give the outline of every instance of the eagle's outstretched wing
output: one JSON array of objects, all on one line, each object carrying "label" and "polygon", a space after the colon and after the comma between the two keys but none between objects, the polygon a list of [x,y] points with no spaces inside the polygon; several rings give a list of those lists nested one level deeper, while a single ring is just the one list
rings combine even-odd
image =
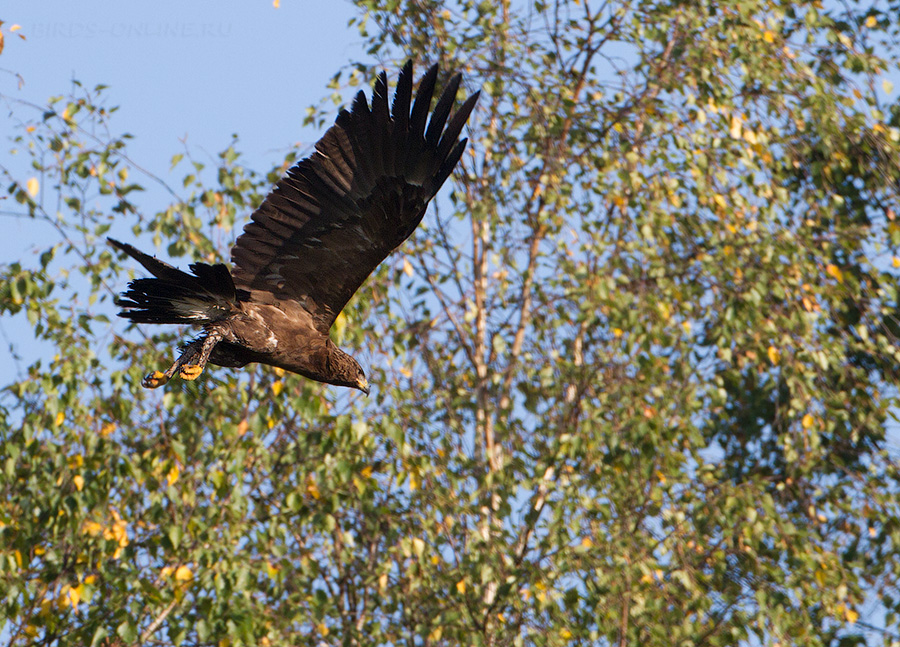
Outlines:
[{"label": "eagle's outstretched wing", "polygon": [[232,249],[234,284],[240,289],[273,294],[276,298],[296,300],[313,315],[318,329],[325,334],[340,311],[376,266],[412,233],[422,219],[427,205],[459,161],[467,141],[457,139],[479,95],[471,95],[447,122],[462,76],[454,75],[442,93],[425,128],[438,70],[432,66],[421,79],[414,103],[412,99],[412,65],[409,61],[400,73],[393,103],[389,109],[386,74],[382,73],[375,85],[371,109],[362,90],[356,97],[350,111],[341,111],[333,125],[316,145],[314,154],[291,167],[256,211]]}]

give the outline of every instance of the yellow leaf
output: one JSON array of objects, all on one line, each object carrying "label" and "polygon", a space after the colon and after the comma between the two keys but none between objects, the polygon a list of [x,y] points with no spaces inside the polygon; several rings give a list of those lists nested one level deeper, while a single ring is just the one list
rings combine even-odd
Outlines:
[{"label": "yellow leaf", "polygon": [[35,176],[26,181],[26,189],[28,193],[32,198],[36,197],[39,191],[39,182]]},{"label": "yellow leaf", "polygon": [[280,0],[273,0],[273,6],[276,10],[277,9],[280,7]]},{"label": "yellow leaf", "polygon": [[804,429],[809,429],[813,426],[814,422],[814,418],[811,414],[807,413],[802,420],[802,425]]},{"label": "yellow leaf", "polygon": [[21,26],[18,24],[14,24],[10,26],[9,30],[12,34],[13,33],[21,29]]},{"label": "yellow leaf", "polygon": [[780,351],[773,346],[769,346],[767,350],[767,354],[770,361],[773,365],[778,365],[780,358]]},{"label": "yellow leaf", "polygon": [[371,477],[373,470],[372,466],[365,466],[361,471],[362,476],[366,477],[367,478]]},{"label": "yellow leaf", "polygon": [[56,601],[58,608],[63,609],[67,608],[71,605],[71,601],[69,597],[68,592],[70,588],[67,584],[61,589]]},{"label": "yellow leaf", "polygon": [[742,128],[740,116],[733,116],[731,122],[730,131],[730,136],[735,139],[741,139]]},{"label": "yellow leaf", "polygon": [[193,572],[187,565],[183,565],[178,567],[175,571],[174,576],[175,580],[181,582],[185,582],[189,581],[193,579]]},{"label": "yellow leaf", "polygon": [[73,482],[75,486],[78,491],[82,491],[84,486],[84,478],[80,475],[75,475],[73,478]]},{"label": "yellow leaf", "polygon": [[826,574],[824,570],[820,568],[814,574],[814,579],[818,582],[820,586],[824,586],[826,579]]},{"label": "yellow leaf", "polygon": [[621,337],[624,333],[622,329],[620,328],[614,328],[613,331],[613,335],[617,338]]},{"label": "yellow leaf", "polygon": [[828,264],[826,267],[826,273],[836,279],[839,283],[843,283],[843,276],[842,272],[836,265],[832,264]]},{"label": "yellow leaf", "polygon": [[900,268],[900,257],[898,257],[894,256],[893,258],[892,256],[892,266],[895,268]]},{"label": "yellow leaf", "polygon": [[60,591],[59,597],[57,599],[57,605],[61,608],[66,608],[70,606],[76,611],[81,598],[81,586],[77,587],[72,587],[68,585],[64,585]]},{"label": "yellow leaf", "polygon": [[855,624],[860,616],[856,610],[850,608],[846,608],[845,613],[845,617],[847,621],[851,624]]},{"label": "yellow leaf", "polygon": [[414,272],[412,265],[407,258],[403,258],[403,271],[407,276],[412,277]]},{"label": "yellow leaf", "polygon": [[173,465],[173,467],[169,471],[166,477],[169,486],[173,485],[177,480],[181,471],[177,465]]},{"label": "yellow leaf", "polygon": [[283,388],[283,384],[280,380],[275,382],[271,384],[271,389],[274,395],[277,396],[282,392]]},{"label": "yellow leaf", "polygon": [[108,437],[116,428],[116,424],[111,422],[104,425],[99,432],[102,437]]},{"label": "yellow leaf", "polygon": [[766,30],[763,35],[763,38],[765,42],[769,43],[773,43],[775,40],[775,33],[769,30]]},{"label": "yellow leaf", "polygon": [[886,94],[890,94],[892,92],[893,88],[893,83],[886,79],[882,82],[882,87],[883,89]]},{"label": "yellow leaf", "polygon": [[724,196],[720,194],[715,194],[714,199],[715,203],[719,206],[724,209],[725,208],[727,204]]},{"label": "yellow leaf", "polygon": [[707,117],[705,111],[701,109],[698,109],[696,116],[697,120],[700,124],[705,124],[707,120]]},{"label": "yellow leaf", "polygon": [[277,367],[273,367],[272,370],[275,375],[279,377],[279,378],[284,377],[285,373],[286,373],[284,369]]},{"label": "yellow leaf", "polygon": [[388,581],[388,573],[382,573],[379,577],[378,583],[380,591],[385,591],[387,587]]},{"label": "yellow leaf", "polygon": [[103,530],[102,525],[95,521],[85,521],[82,527],[82,533],[87,535],[94,536],[98,536]]},{"label": "yellow leaf", "polygon": [[65,419],[65,413],[61,411],[56,416],[54,424],[56,427],[61,426]]},{"label": "yellow leaf", "polygon": [[869,28],[874,28],[877,24],[877,20],[874,15],[869,15],[871,16],[868,16],[865,22],[865,26]]},{"label": "yellow leaf", "polygon": [[320,499],[321,495],[320,491],[317,486],[315,479],[310,475],[307,479],[306,490],[309,495],[316,500]]},{"label": "yellow leaf", "polygon": [[464,594],[466,590],[466,584],[464,580],[461,580],[456,583],[456,589],[459,594]]},{"label": "yellow leaf", "polygon": [[344,332],[347,326],[347,318],[343,310],[336,318],[333,324],[334,336],[335,340],[340,341],[343,337]]},{"label": "yellow leaf", "polygon": [[657,308],[664,319],[664,320],[668,321],[671,317],[671,308],[664,302],[660,302],[657,304]]}]

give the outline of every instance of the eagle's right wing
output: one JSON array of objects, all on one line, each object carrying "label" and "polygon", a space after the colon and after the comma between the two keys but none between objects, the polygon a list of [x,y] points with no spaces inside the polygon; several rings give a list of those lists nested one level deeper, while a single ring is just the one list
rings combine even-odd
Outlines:
[{"label": "eagle's right wing", "polygon": [[480,93],[470,96],[451,119],[447,121],[462,77],[458,74],[449,80],[425,128],[438,70],[434,65],[422,78],[413,104],[412,99],[412,63],[406,63],[400,74],[392,106],[389,110],[386,74],[382,73],[376,82],[371,109],[361,90],[349,111],[343,110],[316,146],[314,154],[291,167],[256,211],[232,249],[234,283],[238,288],[272,293],[279,299],[294,299],[312,313],[318,329],[326,334],[339,312],[377,265],[412,233],[422,219],[427,205],[459,161],[467,141],[457,139]]}]

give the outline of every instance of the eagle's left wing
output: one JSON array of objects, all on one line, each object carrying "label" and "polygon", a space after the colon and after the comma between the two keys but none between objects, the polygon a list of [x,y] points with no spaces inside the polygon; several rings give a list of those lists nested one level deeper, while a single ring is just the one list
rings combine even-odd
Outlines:
[{"label": "eagle's left wing", "polygon": [[232,249],[234,283],[238,289],[271,293],[278,299],[294,299],[313,314],[318,329],[325,334],[348,300],[382,260],[414,231],[424,215],[427,205],[459,161],[467,140],[457,139],[479,95],[470,96],[447,122],[462,77],[458,73],[447,83],[425,128],[438,70],[436,65],[425,72],[413,104],[411,61],[401,71],[392,106],[388,106],[387,76],[383,73],[376,82],[371,109],[361,90],[349,111],[344,110],[316,146],[314,154],[291,167],[256,211]]}]

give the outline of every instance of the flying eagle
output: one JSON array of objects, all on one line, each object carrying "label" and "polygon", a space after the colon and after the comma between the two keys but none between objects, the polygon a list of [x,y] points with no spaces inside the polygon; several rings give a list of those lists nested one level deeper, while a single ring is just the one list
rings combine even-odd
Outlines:
[{"label": "flying eagle", "polygon": [[427,206],[459,161],[468,139],[458,139],[480,93],[472,94],[448,121],[462,77],[453,75],[437,102],[426,125],[439,68],[432,66],[421,79],[413,102],[412,63],[408,62],[401,71],[390,109],[386,74],[382,73],[375,83],[371,108],[361,90],[349,110],[340,111],[335,123],[316,144],[314,153],[289,169],[256,211],[231,250],[232,265],[192,263],[189,274],[144,253],[130,245],[109,239],[111,245],[138,261],[154,278],[135,279],[118,301],[121,316],[137,323],[190,324],[203,328],[202,336],[185,344],[179,357],[167,370],[150,372],[141,383],[147,388],[160,387],[177,373],[185,380],[197,379],[207,363],[236,368],[254,362],[271,365],[321,382],[368,391],[369,384],[359,363],[329,340],[329,330],[342,309],[373,270],[417,228]]}]

